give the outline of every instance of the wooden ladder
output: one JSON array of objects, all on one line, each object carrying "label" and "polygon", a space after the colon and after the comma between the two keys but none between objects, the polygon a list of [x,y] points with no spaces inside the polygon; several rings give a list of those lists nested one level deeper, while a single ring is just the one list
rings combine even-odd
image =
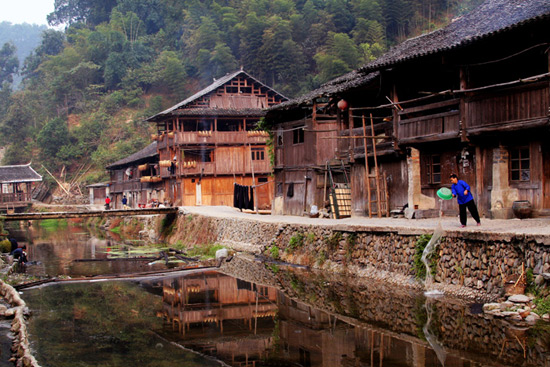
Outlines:
[{"label": "wooden ladder", "polygon": [[[365,116],[362,114],[362,119],[365,159],[365,178],[367,190],[367,206],[369,217],[372,217],[373,213],[373,205],[376,204],[374,208],[377,216],[381,218],[384,213],[388,218],[390,213],[389,206],[389,197],[387,187],[387,179],[385,171],[381,176],[380,173],[377,161],[376,142],[376,137],[374,134],[374,125],[372,115],[370,113],[371,136],[367,136],[366,129]],[[367,138],[371,138],[372,140],[374,163],[374,175],[370,174],[368,159]]]}]

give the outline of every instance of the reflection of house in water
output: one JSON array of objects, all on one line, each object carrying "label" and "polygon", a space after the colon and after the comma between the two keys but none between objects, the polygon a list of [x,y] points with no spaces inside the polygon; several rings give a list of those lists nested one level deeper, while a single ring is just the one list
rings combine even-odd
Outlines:
[{"label": "reflection of house in water", "polygon": [[[426,341],[415,336],[391,331],[362,322],[352,318],[340,315],[336,316],[290,298],[280,291],[278,295],[280,340],[283,348],[282,357],[301,366],[396,366],[419,367],[438,366],[442,365],[433,349]],[[483,365],[477,364],[480,360],[479,356],[466,356],[457,351],[448,351],[444,366],[454,366],[461,367]],[[483,362],[487,362],[490,358],[482,358]]]},{"label": "reflection of house in water", "polygon": [[272,333],[274,326],[274,318],[277,312],[276,299],[276,289],[258,285],[215,272],[205,272],[198,274],[179,278],[165,279],[163,285],[163,311],[158,314],[171,323],[172,330],[177,331],[183,336],[183,344],[216,356],[235,366],[254,366],[256,361],[263,359],[273,342]]},{"label": "reflection of house in water", "polygon": [[[197,351],[212,355],[230,365],[242,367],[256,366],[389,366],[426,367],[443,365],[433,347],[443,352],[444,365],[462,367],[500,364],[493,363],[491,353],[495,350],[490,348],[481,353],[475,347],[469,346],[455,350],[448,338],[441,341],[441,347],[435,335],[431,338],[432,346],[425,340],[422,328],[426,316],[424,307],[412,311],[409,307],[416,304],[416,300],[392,300],[400,304],[383,319],[392,320],[392,327],[373,316],[372,312],[389,312],[376,306],[363,304],[359,313],[361,319],[334,314],[314,307],[288,296],[283,292],[271,287],[260,286],[212,271],[183,277],[163,280],[163,310],[158,313],[168,322],[168,328],[177,334],[178,343]],[[434,327],[435,334],[441,333],[441,329]],[[337,300],[344,305],[347,300]]]}]

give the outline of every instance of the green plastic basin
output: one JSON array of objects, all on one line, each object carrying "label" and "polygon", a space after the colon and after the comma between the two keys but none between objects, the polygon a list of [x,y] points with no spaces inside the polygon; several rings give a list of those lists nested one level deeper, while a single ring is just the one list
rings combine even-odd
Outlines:
[{"label": "green plastic basin", "polygon": [[452,191],[444,186],[437,191],[437,194],[441,199],[446,200],[451,200],[452,198]]}]

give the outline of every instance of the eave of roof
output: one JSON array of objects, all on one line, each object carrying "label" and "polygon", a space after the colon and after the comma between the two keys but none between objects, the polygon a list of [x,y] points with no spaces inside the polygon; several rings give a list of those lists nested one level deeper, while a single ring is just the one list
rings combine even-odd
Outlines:
[{"label": "eave of roof", "polygon": [[268,111],[274,111],[279,110],[292,109],[306,104],[310,104],[317,98],[328,96],[333,96],[343,92],[347,92],[351,89],[360,87],[369,83],[376,79],[379,75],[379,72],[366,73],[360,71],[354,70],[324,84],[320,87],[299,97],[274,106],[268,109]]},{"label": "eave of roof", "polygon": [[106,165],[106,169],[115,169],[119,167],[126,166],[139,161],[148,159],[154,157],[158,155],[157,148],[157,142],[153,142],[143,149],[129,156],[119,160],[107,166]]},{"label": "eave of roof", "polygon": [[228,74],[216,80],[211,84],[205,88],[186,99],[179,103],[161,112],[146,119],[146,121],[154,121],[161,117],[169,114],[173,111],[179,109],[204,96],[216,90],[236,77],[241,74],[243,74],[257,83],[283,98],[288,100],[288,98],[284,96],[270,87],[261,82],[247,73],[243,69],[235,72]]},{"label": "eave of roof", "polygon": [[267,111],[260,109],[230,109],[208,108],[203,109],[201,108],[192,108],[186,109],[176,110],[166,115],[181,116],[189,116],[193,117],[198,116],[217,116],[221,117],[226,116],[232,117],[239,116],[244,116],[261,117],[265,115]]},{"label": "eave of roof", "polygon": [[37,182],[42,181],[42,176],[35,171],[30,165],[30,163],[25,165],[16,165],[0,166],[0,183],[5,184],[14,183]]},{"label": "eave of roof", "polygon": [[368,72],[385,68],[418,58],[463,47],[468,45],[529,23],[550,18],[550,0],[487,0],[478,7],[445,27],[421,36],[409,39],[391,49],[385,54],[376,60],[360,68],[359,71]]}]

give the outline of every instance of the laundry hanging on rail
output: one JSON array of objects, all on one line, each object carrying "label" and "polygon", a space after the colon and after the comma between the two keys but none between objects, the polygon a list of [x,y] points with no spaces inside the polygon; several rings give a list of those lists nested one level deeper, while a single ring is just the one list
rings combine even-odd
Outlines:
[{"label": "laundry hanging on rail", "polygon": [[254,210],[254,204],[253,187],[249,186],[240,185],[235,183],[234,186],[234,197],[233,206],[240,209],[247,209]]}]

